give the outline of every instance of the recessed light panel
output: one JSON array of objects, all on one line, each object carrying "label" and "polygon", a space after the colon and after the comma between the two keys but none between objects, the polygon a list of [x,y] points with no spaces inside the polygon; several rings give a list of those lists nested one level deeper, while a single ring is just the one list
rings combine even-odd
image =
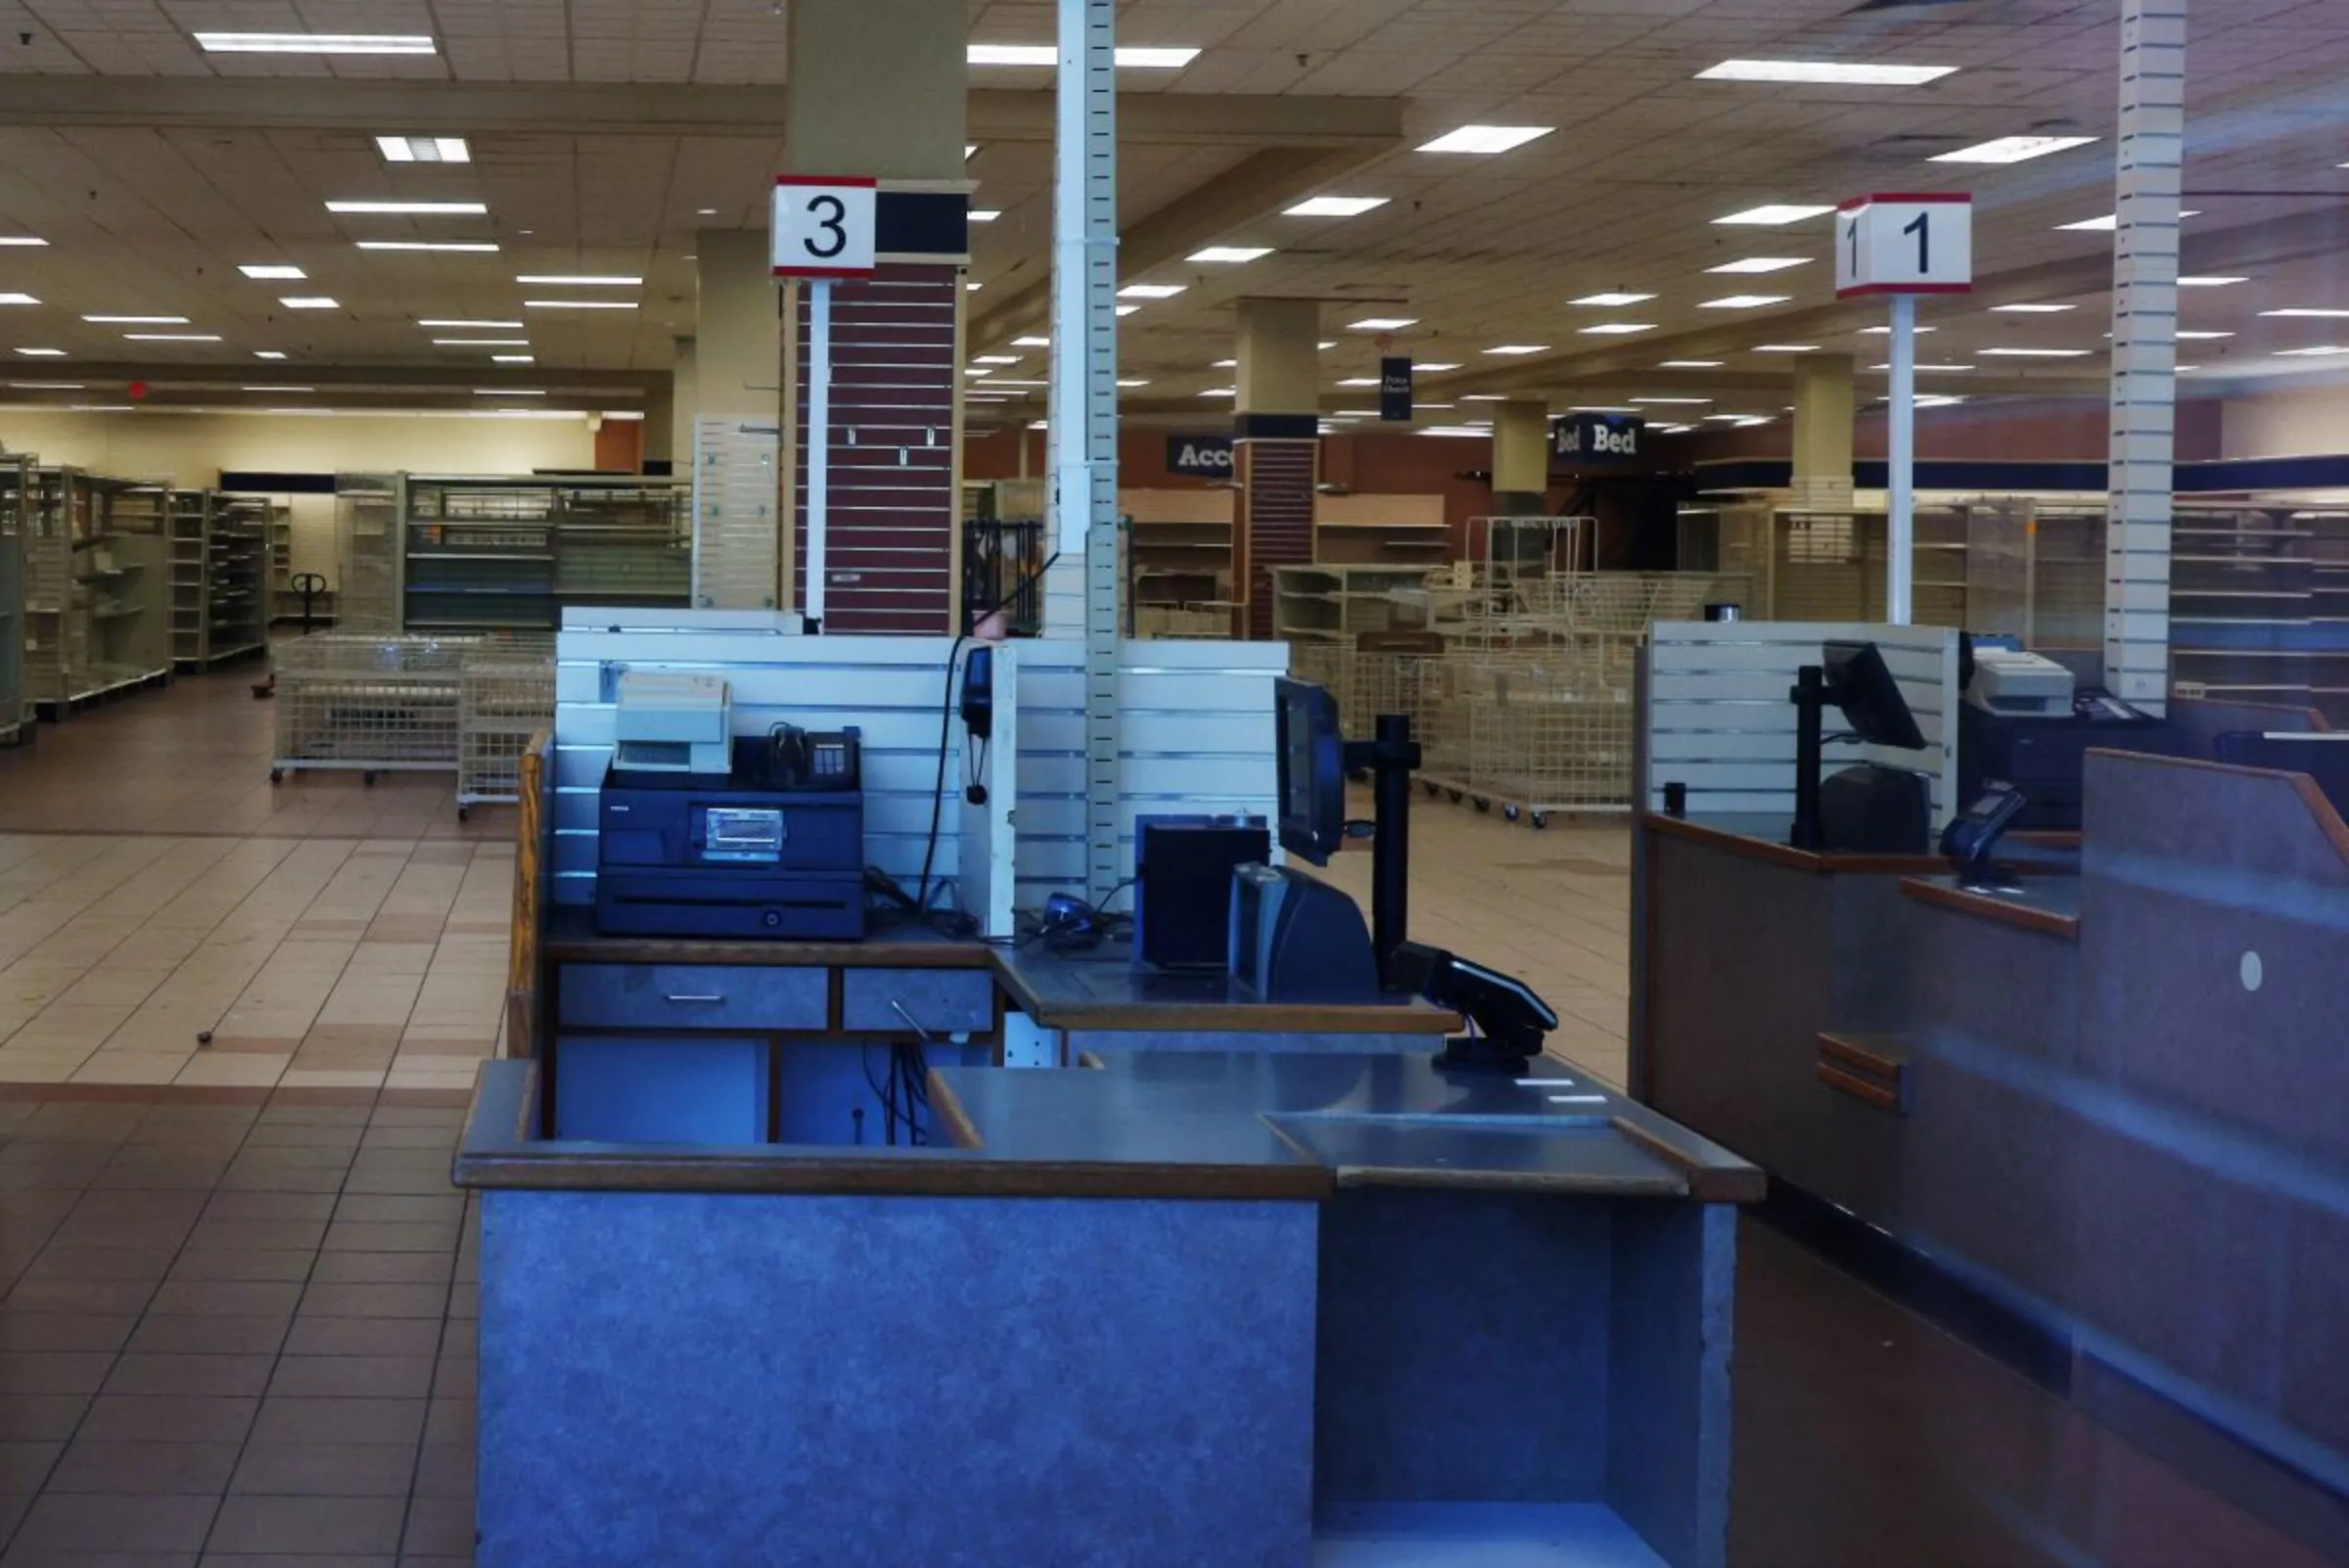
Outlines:
[{"label": "recessed light panel", "polygon": [[1756,226],[1780,227],[1829,214],[1835,209],[1829,206],[1786,204],[1762,206],[1713,220],[1717,226]]},{"label": "recessed light panel", "polygon": [[639,287],[643,281],[639,276],[618,275],[585,275],[536,274],[532,275],[517,275],[517,284],[573,287]]},{"label": "recessed light panel", "polygon": [[432,329],[478,330],[520,330],[525,324],[519,320],[499,320],[434,318],[418,320],[419,327]]},{"label": "recessed light panel", "polygon": [[2240,285],[2251,281],[2245,276],[2182,276],[2176,280],[2179,287],[2189,288],[2220,288]]},{"label": "recessed light panel", "polygon": [[1620,336],[1654,330],[1654,324],[1630,322],[1614,322],[1579,329],[1579,335],[1595,336]]},{"label": "recessed light panel", "polygon": [[40,303],[39,300],[27,293],[16,292],[0,292],[0,305],[36,305]]},{"label": "recessed light panel", "polygon": [[1751,295],[1735,295],[1702,302],[1699,307],[1709,309],[1751,309],[1785,303],[1791,297]]},{"label": "recessed light panel", "polygon": [[1372,332],[1387,332],[1402,331],[1417,324],[1417,318],[1401,318],[1371,317],[1358,320],[1349,324],[1351,330]]},{"label": "recessed light panel", "polygon": [[379,135],[376,139],[383,157],[390,162],[429,162],[469,163],[471,160],[469,145],[462,137],[414,137]]},{"label": "recessed light panel", "polygon": [[[1057,69],[1058,49],[1052,45],[985,44],[975,43],[967,46],[966,63],[976,66],[1020,67]],[[1197,48],[1151,46],[1119,46],[1112,51],[1115,64],[1121,69],[1176,69],[1188,65],[1200,52]]]},{"label": "recessed light panel", "polygon": [[1929,83],[1954,73],[1958,68],[1949,67],[1797,61],[1728,60],[1697,74],[1697,79],[1769,83],[1865,86],[1913,86]]},{"label": "recessed light panel", "polygon": [[2048,314],[2064,313],[2076,309],[2076,305],[2059,303],[2018,303],[1993,306],[1992,313],[2033,314]]},{"label": "recessed light panel", "polygon": [[332,297],[281,297],[280,303],[288,309],[300,310],[329,310],[341,308],[338,300]]},{"label": "recessed light panel", "polygon": [[1271,247],[1212,246],[1192,254],[1187,258],[1190,262],[1236,264],[1254,261],[1271,254]]},{"label": "recessed light panel", "polygon": [[1174,297],[1186,292],[1187,286],[1173,284],[1131,284],[1121,288],[1118,293],[1121,298],[1147,300],[1162,300]]},{"label": "recessed light panel", "polygon": [[1284,215],[1299,217],[1350,217],[1363,214],[1389,204],[1389,198],[1323,196],[1312,198],[1284,211]]},{"label": "recessed light panel", "polygon": [[1748,274],[1755,275],[1773,273],[1807,264],[1809,258],[1797,257],[1760,256],[1745,258],[1706,269],[1712,274]]},{"label": "recessed light panel", "polygon": [[488,242],[367,241],[355,242],[357,250],[375,252],[451,253],[491,254],[499,252],[500,245]]},{"label": "recessed light panel", "polygon": [[205,52],[329,55],[433,55],[436,51],[433,38],[424,35],[207,31],[193,34],[197,43]]},{"label": "recessed light panel", "polygon": [[2096,141],[2096,137],[2015,136],[1997,139],[1936,156],[1930,161],[1942,162],[2002,165],[2017,163],[2090,145]]},{"label": "recessed light panel", "polygon": [[1495,356],[1524,356],[1548,351],[1549,346],[1543,345],[1502,345],[1483,350],[1485,354]]},{"label": "recessed light panel", "polygon": [[80,318],[87,323],[116,325],[188,325],[189,318],[179,315],[86,314]]},{"label": "recessed light panel", "polygon": [[1660,368],[1683,370],[1696,370],[1722,368],[1725,361],[1677,359],[1662,362]]},{"label": "recessed light panel", "polygon": [[1653,300],[1657,297],[1651,293],[1609,292],[1583,297],[1569,301],[1572,305],[1596,308],[1619,308],[1642,303]]},{"label": "recessed light panel", "polygon": [[2046,358],[2072,358],[2089,356],[2092,350],[2033,347],[1990,347],[1977,350],[1978,355],[1985,357]]},{"label": "recessed light panel", "polygon": [[326,209],[339,214],[486,215],[486,205],[480,202],[438,201],[345,200],[326,202]]},{"label": "recessed light panel", "polygon": [[639,306],[633,301],[591,300],[525,300],[525,308],[553,309],[601,309],[633,310]]},{"label": "recessed light panel", "polygon": [[60,348],[39,346],[16,347],[15,352],[25,357],[67,357],[67,350]]},{"label": "recessed light panel", "polygon": [[1491,125],[1472,124],[1460,127],[1419,147],[1420,153],[1475,155],[1497,155],[1509,151],[1551,133],[1553,127]]}]

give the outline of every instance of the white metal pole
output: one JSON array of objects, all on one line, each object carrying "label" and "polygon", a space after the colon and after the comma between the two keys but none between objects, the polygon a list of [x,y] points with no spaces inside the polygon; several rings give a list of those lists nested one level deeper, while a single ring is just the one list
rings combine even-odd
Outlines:
[{"label": "white metal pole", "polygon": [[1889,432],[1889,509],[1887,621],[1892,624],[1905,625],[1912,622],[1913,537],[1913,479],[1915,396],[1915,297],[1906,294],[1893,296],[1892,310]]},{"label": "white metal pole", "polygon": [[810,318],[807,419],[806,579],[803,595],[804,615],[819,627],[826,612],[826,546],[828,527],[829,399],[832,371],[832,281],[828,279],[810,279]]}]

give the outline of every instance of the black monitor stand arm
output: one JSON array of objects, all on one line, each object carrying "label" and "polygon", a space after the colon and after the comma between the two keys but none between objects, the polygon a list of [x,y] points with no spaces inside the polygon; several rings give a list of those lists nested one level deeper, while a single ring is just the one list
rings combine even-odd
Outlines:
[{"label": "black monitor stand arm", "polygon": [[1821,819],[1821,770],[1823,765],[1824,715],[1830,703],[1822,666],[1803,666],[1797,671],[1797,683],[1788,696],[1797,709],[1795,775],[1795,816],[1788,844],[1794,849],[1816,853],[1825,848]]},{"label": "black monitor stand arm", "polygon": [[1381,715],[1376,718],[1374,740],[1345,742],[1343,761],[1348,773],[1369,770],[1373,777],[1374,818],[1370,824],[1348,823],[1349,835],[1357,835],[1367,825],[1373,853],[1372,941],[1382,982],[1393,990],[1397,985],[1394,957],[1406,939],[1408,899],[1410,778],[1423,760],[1421,746],[1412,738],[1410,718],[1401,715]]}]

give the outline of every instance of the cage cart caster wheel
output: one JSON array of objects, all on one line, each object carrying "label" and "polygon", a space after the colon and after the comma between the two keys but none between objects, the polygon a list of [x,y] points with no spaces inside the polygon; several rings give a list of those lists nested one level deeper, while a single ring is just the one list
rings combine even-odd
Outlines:
[{"label": "cage cart caster wheel", "polygon": [[1423,781],[1423,787],[1426,797],[1432,800],[1438,797],[1441,787],[1431,781]]},{"label": "cage cart caster wheel", "polygon": [[371,788],[377,783],[379,774],[371,769],[362,773],[363,786]]},{"label": "cage cart caster wheel", "polygon": [[1481,797],[1473,798],[1473,807],[1478,814],[1489,814],[1492,803],[1489,799]]},{"label": "cage cart caster wheel", "polygon": [[460,823],[468,822],[470,813],[469,807],[461,805],[457,808],[457,818]]},{"label": "cage cart caster wheel", "polygon": [[1535,812],[1530,817],[1531,825],[1537,830],[1545,829],[1548,824],[1549,816],[1547,812]]},{"label": "cage cart caster wheel", "polygon": [[273,786],[282,785],[284,778],[284,772],[282,768],[273,767],[269,774],[269,781]]},{"label": "cage cart caster wheel", "polygon": [[1503,813],[1505,820],[1514,823],[1520,819],[1521,807],[1517,805],[1512,803],[1503,806]]},{"label": "cage cart caster wheel", "polygon": [[1450,803],[1457,806],[1463,799],[1463,792],[1457,789],[1451,789],[1447,792]]}]

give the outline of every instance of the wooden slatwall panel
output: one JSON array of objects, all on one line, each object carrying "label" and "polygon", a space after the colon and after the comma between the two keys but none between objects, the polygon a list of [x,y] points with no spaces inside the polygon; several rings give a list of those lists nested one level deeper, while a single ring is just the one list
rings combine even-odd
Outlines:
[{"label": "wooden slatwall panel", "polygon": [[1272,568],[1313,563],[1319,440],[1250,439],[1237,442],[1237,468],[1241,490],[1241,532],[1244,538],[1248,606],[1248,637],[1267,641],[1273,633],[1276,595]]},{"label": "wooden slatwall panel", "polygon": [[[1690,815],[1755,812],[1785,813],[1792,821],[1796,712],[1788,697],[1800,667],[1821,662],[1821,644],[1829,640],[1873,642],[1879,647],[1928,744],[1922,753],[1833,743],[1824,749],[1824,771],[1829,774],[1865,761],[1930,775],[1936,829],[1956,811],[1958,631],[1946,628],[1837,623],[1746,622],[1726,623],[1659,623],[1651,633],[1646,714],[1647,806],[1661,811],[1666,782],[1687,784]],[[1825,722],[1830,735],[1840,728],[1840,715],[1830,709]]]},{"label": "wooden slatwall panel", "polygon": [[[834,285],[826,628],[831,631],[934,634],[949,629],[952,613],[952,543],[960,510],[954,484],[953,408],[956,392],[956,320],[963,290],[951,265],[885,263],[872,279]],[[802,289],[797,329],[799,472],[795,477],[794,582],[805,582],[806,495],[805,463],[809,290]]]}]

